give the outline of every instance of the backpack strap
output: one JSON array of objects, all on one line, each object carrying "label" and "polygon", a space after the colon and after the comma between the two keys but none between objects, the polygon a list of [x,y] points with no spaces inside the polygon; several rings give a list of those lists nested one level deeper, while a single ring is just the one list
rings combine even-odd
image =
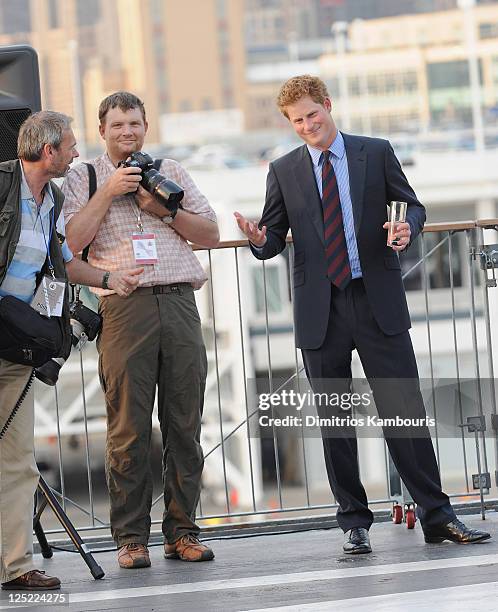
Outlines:
[{"label": "backpack strap", "polygon": [[89,199],[91,199],[95,193],[97,189],[97,180],[95,168],[92,164],[88,163],[85,162],[85,166],[86,165],[88,169],[89,181]]},{"label": "backpack strap", "polygon": [[54,211],[55,223],[58,219],[62,210],[64,198],[61,192],[59,187],[50,180],[50,185],[53,193],[55,197],[54,198]]},{"label": "backpack strap", "polygon": [[[89,179],[89,192],[88,201],[92,198],[95,193],[97,189],[97,180],[95,168],[92,164],[84,162],[87,167]],[[86,262],[88,261],[89,248],[91,243],[83,249],[82,254],[82,260]]]}]

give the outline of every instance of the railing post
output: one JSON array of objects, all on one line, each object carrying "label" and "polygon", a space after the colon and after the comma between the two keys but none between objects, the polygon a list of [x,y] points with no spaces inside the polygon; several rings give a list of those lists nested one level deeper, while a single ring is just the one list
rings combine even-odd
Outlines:
[{"label": "railing post", "polygon": [[[479,415],[483,417],[483,408],[481,380],[477,331],[476,313],[475,292],[474,267],[476,259],[479,257],[479,238],[477,229],[475,228],[466,232],[467,236],[469,251],[468,263],[469,267],[469,283],[471,303],[470,313],[471,323],[472,341],[474,353],[474,366]],[[485,434],[482,431],[482,438],[485,472],[488,472],[488,466]]]},{"label": "railing post", "polygon": [[[449,264],[450,286],[451,295],[452,315],[453,341],[454,348],[457,386],[459,415],[460,422],[463,422],[463,415],[462,396],[460,370],[458,351],[456,316],[454,283],[453,266],[453,255],[452,238],[454,234],[449,231],[448,250]],[[464,468],[465,480],[467,492],[470,492],[468,474],[468,468],[464,432],[462,428],[461,432],[462,450]]]},{"label": "railing post", "polygon": [[[496,387],[495,382],[495,364],[497,360],[498,350],[493,351],[493,340],[498,344],[498,335],[497,324],[491,325],[492,314],[498,312],[498,289],[495,276],[498,272],[498,246],[494,245],[492,238],[496,239],[497,233],[493,237],[489,231],[485,234],[484,229],[481,225],[477,230],[479,241],[479,252],[482,274],[483,298],[486,338],[486,349],[488,361],[489,390],[491,406],[492,420],[492,425],[494,444],[495,468],[495,484],[498,485],[498,443]],[[489,243],[491,238],[492,249],[487,248],[486,239]],[[496,255],[492,252],[496,250]]]}]

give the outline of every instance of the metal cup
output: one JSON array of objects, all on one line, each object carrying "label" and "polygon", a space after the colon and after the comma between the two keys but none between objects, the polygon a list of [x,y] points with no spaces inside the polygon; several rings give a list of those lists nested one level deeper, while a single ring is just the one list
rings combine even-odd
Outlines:
[{"label": "metal cup", "polygon": [[387,246],[392,246],[395,236],[397,229],[397,225],[400,223],[405,222],[406,218],[407,203],[400,201],[391,201],[389,207],[389,222],[387,242]]}]

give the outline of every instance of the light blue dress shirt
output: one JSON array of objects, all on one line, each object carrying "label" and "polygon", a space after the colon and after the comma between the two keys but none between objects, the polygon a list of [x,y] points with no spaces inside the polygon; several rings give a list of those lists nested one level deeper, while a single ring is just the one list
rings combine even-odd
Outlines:
[{"label": "light blue dress shirt", "polygon": [[[26,180],[23,169],[21,164],[21,223],[21,231],[14,255],[3,280],[0,286],[0,299],[8,295],[12,295],[25,302],[30,303],[36,288],[36,278],[46,259],[50,241],[50,232],[54,215],[54,200],[50,184],[49,182],[44,191],[43,202],[38,206],[35,201]],[[56,230],[61,236],[65,236],[64,216],[62,209],[56,222]],[[74,257],[65,240],[61,247],[64,260],[67,264]]]}]

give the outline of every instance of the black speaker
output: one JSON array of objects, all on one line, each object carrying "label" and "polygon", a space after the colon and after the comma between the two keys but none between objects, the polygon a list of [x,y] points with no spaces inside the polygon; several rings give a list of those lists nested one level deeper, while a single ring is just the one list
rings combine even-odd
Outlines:
[{"label": "black speaker", "polygon": [[4,161],[17,158],[17,139],[20,126],[31,113],[41,110],[41,101],[39,71],[37,54],[32,47],[25,45],[16,45],[5,47],[0,47],[0,161]]}]

